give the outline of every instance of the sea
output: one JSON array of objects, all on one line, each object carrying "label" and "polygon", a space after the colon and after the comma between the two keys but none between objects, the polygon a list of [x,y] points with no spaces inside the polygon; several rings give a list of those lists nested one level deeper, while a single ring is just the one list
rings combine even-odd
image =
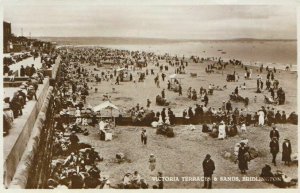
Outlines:
[{"label": "sea", "polygon": [[220,57],[224,60],[235,59],[241,60],[245,65],[258,66],[265,65],[263,66],[275,67],[278,69],[284,69],[289,65],[290,70],[297,71],[297,40],[257,40],[253,39],[247,40],[218,40],[174,41],[154,39],[112,38],[70,38],[72,39],[64,38],[60,39],[56,38],[45,39],[47,40],[55,41],[59,45],[85,46],[102,47],[106,47],[114,49],[121,49],[133,51],[142,51],[153,52],[157,54],[167,54],[180,57],[185,56],[186,58],[192,56],[199,56],[200,58],[215,57]]}]

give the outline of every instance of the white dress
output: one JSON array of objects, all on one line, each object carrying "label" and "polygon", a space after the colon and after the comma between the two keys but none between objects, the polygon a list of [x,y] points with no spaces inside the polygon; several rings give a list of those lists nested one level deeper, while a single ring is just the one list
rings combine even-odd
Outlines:
[{"label": "white dress", "polygon": [[75,112],[75,117],[80,117],[81,116],[81,112],[78,108]]},{"label": "white dress", "polygon": [[218,139],[224,139],[226,136],[225,125],[223,124],[224,125],[219,125],[219,130]]},{"label": "white dress", "polygon": [[259,111],[258,113],[259,117],[259,123],[258,124],[262,126],[264,125],[264,112],[263,111]]},{"label": "white dress", "polygon": [[169,125],[170,125],[169,117],[167,115],[166,118],[165,123]]},{"label": "white dress", "polygon": [[161,124],[163,123],[162,116],[160,114],[158,123]]},{"label": "white dress", "polygon": [[242,132],[246,132],[246,125],[244,124],[242,124],[241,129]]}]

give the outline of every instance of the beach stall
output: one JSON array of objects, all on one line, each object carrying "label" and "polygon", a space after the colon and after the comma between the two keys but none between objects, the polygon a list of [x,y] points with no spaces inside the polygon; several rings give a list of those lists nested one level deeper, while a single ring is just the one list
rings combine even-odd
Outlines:
[{"label": "beach stall", "polygon": [[109,101],[105,101],[105,102],[94,107],[93,110],[95,112],[102,112],[106,110],[110,111],[110,116],[106,116],[108,115],[104,113],[99,115],[101,116],[101,119],[99,124],[99,128],[100,140],[104,140],[107,141],[112,140],[112,136],[113,130],[115,126],[115,117],[113,114],[113,110],[117,110],[119,114],[119,108],[117,107]]},{"label": "beach stall", "polygon": [[172,90],[175,92],[178,92],[179,90],[179,84],[181,84],[181,79],[182,81],[183,77],[181,77],[177,74],[173,74],[169,76],[170,82],[171,83],[170,88]]}]

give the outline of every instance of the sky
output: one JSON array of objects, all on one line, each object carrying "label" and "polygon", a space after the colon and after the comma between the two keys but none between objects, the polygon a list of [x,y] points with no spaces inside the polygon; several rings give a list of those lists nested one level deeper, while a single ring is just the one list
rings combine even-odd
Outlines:
[{"label": "sky", "polygon": [[88,0],[84,1],[70,0],[61,1],[57,0],[6,0],[4,3],[4,21],[12,23],[12,32],[17,35],[21,35],[21,28],[23,28],[23,35],[37,37],[45,36],[56,37],[80,37],[84,36],[119,37],[139,37],[158,38],[181,39],[222,39],[245,38],[274,39],[296,39],[297,33],[297,11],[295,5],[188,5],[172,5],[128,4],[103,4],[96,0]]}]

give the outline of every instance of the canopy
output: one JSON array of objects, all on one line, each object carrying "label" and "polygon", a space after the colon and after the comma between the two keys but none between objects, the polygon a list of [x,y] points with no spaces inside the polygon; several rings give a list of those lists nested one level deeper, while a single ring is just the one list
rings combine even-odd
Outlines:
[{"label": "canopy", "polygon": [[169,76],[169,78],[174,79],[174,78],[179,79],[184,79],[181,77],[179,77],[179,74],[173,74]]},{"label": "canopy", "polygon": [[117,107],[109,101],[105,101],[104,103],[100,104],[99,105],[94,107],[93,109],[95,112],[100,111],[104,109],[114,109],[119,110],[118,107]]},{"label": "canopy", "polygon": [[170,78],[176,78],[177,74],[173,74],[168,77]]}]

